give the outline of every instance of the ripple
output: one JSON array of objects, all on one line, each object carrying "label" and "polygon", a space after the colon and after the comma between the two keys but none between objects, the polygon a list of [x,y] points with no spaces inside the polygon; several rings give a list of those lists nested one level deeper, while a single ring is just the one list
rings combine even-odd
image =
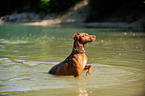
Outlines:
[{"label": "ripple", "polygon": [[2,45],[0,45],[1,48],[6,48]]},{"label": "ripple", "polygon": [[13,59],[18,62],[23,62],[21,63],[26,64],[30,66],[33,66],[41,64],[54,64],[52,65],[57,64],[60,62],[47,62],[35,61],[29,61],[23,60]]},{"label": "ripple", "polygon": [[7,40],[1,40],[1,43],[14,44],[27,43],[27,41],[13,41],[11,42]]},{"label": "ripple", "polygon": [[[86,76],[86,71],[83,72],[81,77],[77,79],[72,76],[55,76],[48,74],[46,74],[49,69],[55,64],[57,64],[60,62],[50,62],[32,61],[20,60],[16,59],[12,60],[9,60],[9,58],[0,58],[0,63],[7,65],[15,63],[14,67],[11,67],[9,66],[6,68],[2,66],[2,70],[0,70],[1,73],[0,78],[0,83],[4,85],[0,87],[2,89],[1,92],[14,91],[22,91],[33,90],[48,89],[67,88],[74,88],[78,86],[86,86],[86,88],[98,88],[104,86],[108,86],[117,85],[125,82],[129,82],[136,81],[136,75],[138,75],[134,73],[125,69],[121,68],[118,66],[114,66],[102,64],[90,64],[94,66],[92,73],[90,76]],[[20,65],[24,65],[25,64],[30,66],[22,66]]]},{"label": "ripple", "polygon": [[8,59],[10,58],[0,58],[0,64],[5,65],[3,66],[7,66],[12,65],[17,63],[11,61],[11,60]]}]

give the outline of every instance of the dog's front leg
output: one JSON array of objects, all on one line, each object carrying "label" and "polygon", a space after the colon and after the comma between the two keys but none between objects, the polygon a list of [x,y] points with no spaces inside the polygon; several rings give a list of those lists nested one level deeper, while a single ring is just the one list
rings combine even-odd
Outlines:
[{"label": "dog's front leg", "polygon": [[79,65],[78,61],[74,58],[73,59],[74,65],[73,63],[74,69],[74,77],[80,77],[82,72],[81,71],[79,67],[77,66]]},{"label": "dog's front leg", "polygon": [[91,65],[85,65],[85,66],[84,70],[88,69],[87,73],[86,71],[86,76],[90,75],[92,72],[93,66]]}]

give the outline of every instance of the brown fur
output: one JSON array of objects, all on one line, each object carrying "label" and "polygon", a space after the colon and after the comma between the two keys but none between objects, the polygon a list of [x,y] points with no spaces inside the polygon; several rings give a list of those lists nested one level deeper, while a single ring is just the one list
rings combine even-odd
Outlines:
[{"label": "brown fur", "polygon": [[[65,60],[54,66],[50,69],[48,73],[58,75],[74,75],[74,77],[78,77],[82,74],[83,70],[88,69],[88,72],[87,70],[86,75],[90,75],[92,71],[93,67],[92,65],[86,65],[86,64],[88,60],[87,55],[86,57],[85,53],[76,53],[72,51],[72,52]],[[76,33],[78,34],[74,34],[73,37],[74,41],[74,45],[73,48],[77,50],[84,50],[84,46],[86,43],[94,41],[96,38],[96,36],[94,35],[89,35],[86,33]]]}]

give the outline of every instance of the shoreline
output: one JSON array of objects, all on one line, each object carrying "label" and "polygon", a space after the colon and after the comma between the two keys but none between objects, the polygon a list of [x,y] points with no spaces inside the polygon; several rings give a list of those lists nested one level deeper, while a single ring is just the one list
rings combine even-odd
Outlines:
[{"label": "shoreline", "polygon": [[[84,22],[88,16],[90,11],[90,6],[89,8],[87,0],[82,0],[82,1],[76,4],[76,5],[69,9],[65,12],[60,14],[52,13],[39,13],[29,12],[15,13],[15,12],[9,15],[4,16],[0,17],[0,26],[3,25],[18,25],[35,26],[46,26],[51,27],[55,26],[62,27],[60,26],[77,27],[100,27],[117,28],[131,29],[136,30],[145,31],[145,16],[138,18],[138,20],[131,23],[125,22],[112,22],[114,21],[107,22],[109,21],[103,22]],[[112,17],[112,19],[115,19],[115,17]]]},{"label": "shoreline", "polygon": [[60,27],[64,26],[69,27],[95,27],[93,28],[97,27],[95,28],[100,27],[115,28],[131,29],[136,30],[143,31],[145,30],[145,26],[144,23],[145,25],[145,20],[143,19],[141,20],[140,20],[136,22],[132,23],[120,22],[91,22],[87,23],[79,22],[63,22],[60,20],[45,20],[33,22],[25,22],[27,23],[19,22],[20,23],[14,22],[4,22],[0,21],[0,26],[5,25],[18,25],[33,26],[44,26],[51,27],[55,26]]},{"label": "shoreline", "polygon": [[[131,23],[125,22],[113,22],[109,21],[103,22],[84,22],[89,14],[90,8],[88,5],[88,4],[87,0],[82,0],[82,1],[78,3],[73,7],[69,9],[65,12],[60,14],[52,13],[45,14],[43,13],[25,12],[19,13],[12,13],[12,14],[0,17],[0,26],[3,25],[18,25],[35,26],[46,26],[51,27],[56,26],[60,27],[64,26],[69,27],[100,27],[117,28],[132,29],[134,30],[145,31],[145,16],[140,17],[138,20]],[[112,17],[112,19],[115,19],[115,17]]]}]

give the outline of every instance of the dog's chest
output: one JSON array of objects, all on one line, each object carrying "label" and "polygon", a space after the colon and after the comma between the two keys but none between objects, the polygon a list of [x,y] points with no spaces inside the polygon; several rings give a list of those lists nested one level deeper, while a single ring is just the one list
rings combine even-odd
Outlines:
[{"label": "dog's chest", "polygon": [[85,60],[84,58],[84,64],[83,66],[84,68],[87,62],[86,58]]},{"label": "dog's chest", "polygon": [[81,66],[83,66],[83,68],[84,68],[87,62],[87,58],[85,54],[85,53],[81,55],[79,55],[79,60],[78,60]]}]

